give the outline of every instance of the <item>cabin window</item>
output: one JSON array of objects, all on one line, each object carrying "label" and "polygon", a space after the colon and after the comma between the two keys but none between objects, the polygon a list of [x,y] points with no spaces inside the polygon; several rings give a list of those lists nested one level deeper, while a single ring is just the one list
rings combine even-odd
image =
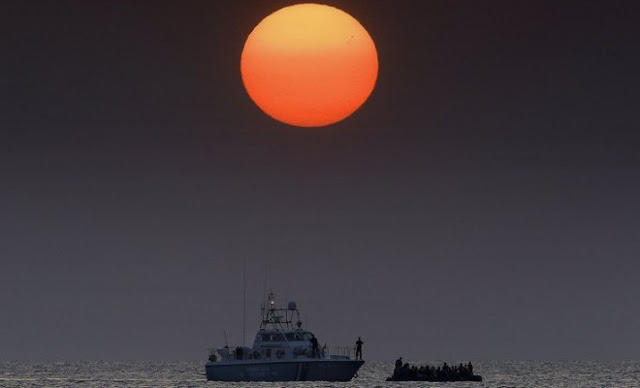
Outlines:
[{"label": "cabin window", "polygon": [[309,341],[311,337],[310,337],[309,333],[288,333],[287,332],[286,337],[288,341]]},{"label": "cabin window", "polygon": [[284,342],[285,338],[283,334],[277,333],[271,333],[269,334],[262,334],[262,342]]}]

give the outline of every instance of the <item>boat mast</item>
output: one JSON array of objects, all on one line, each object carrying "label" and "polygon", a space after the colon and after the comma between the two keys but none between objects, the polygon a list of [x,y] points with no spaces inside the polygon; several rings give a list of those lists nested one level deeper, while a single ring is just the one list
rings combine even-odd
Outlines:
[{"label": "boat mast", "polygon": [[242,344],[243,348],[245,347],[246,325],[246,255],[243,260],[243,319]]}]

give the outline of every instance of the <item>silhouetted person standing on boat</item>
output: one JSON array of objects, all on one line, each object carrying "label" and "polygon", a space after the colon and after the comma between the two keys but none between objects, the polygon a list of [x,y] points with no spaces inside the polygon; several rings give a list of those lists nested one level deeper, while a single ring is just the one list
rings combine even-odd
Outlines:
[{"label": "silhouetted person standing on boat", "polygon": [[362,348],[363,342],[361,339],[361,337],[358,337],[358,339],[356,342],[356,354],[355,352],[356,359],[362,360]]},{"label": "silhouetted person standing on boat", "polygon": [[318,341],[316,337],[312,334],[310,341],[312,348],[312,356],[313,358],[317,358],[319,354],[318,343]]}]

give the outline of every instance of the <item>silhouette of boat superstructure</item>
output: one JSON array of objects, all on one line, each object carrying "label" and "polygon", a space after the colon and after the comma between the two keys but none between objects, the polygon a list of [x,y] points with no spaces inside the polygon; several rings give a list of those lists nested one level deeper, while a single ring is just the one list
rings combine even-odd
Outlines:
[{"label": "silhouette of boat superstructure", "polygon": [[232,348],[228,346],[210,350],[209,361],[205,365],[207,380],[220,381],[350,381],[365,361],[351,359],[350,347],[317,347],[314,352],[311,340],[314,334],[303,328],[296,302],[289,302],[287,308],[276,308],[273,293],[269,293],[266,305],[262,305],[262,322],[251,347],[240,346]]}]

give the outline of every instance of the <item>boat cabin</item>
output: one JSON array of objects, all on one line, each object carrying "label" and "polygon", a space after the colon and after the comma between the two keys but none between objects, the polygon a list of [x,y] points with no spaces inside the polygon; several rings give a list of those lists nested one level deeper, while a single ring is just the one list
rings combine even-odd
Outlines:
[{"label": "boat cabin", "polygon": [[[269,294],[267,305],[262,307],[262,321],[253,343],[253,347],[240,347],[230,348],[226,346],[216,350],[222,361],[257,360],[267,361],[292,360],[303,358],[319,358],[350,359],[349,349],[345,348],[332,347],[330,351],[323,347],[319,346],[316,354],[314,356],[311,341],[314,336],[313,332],[303,329],[296,303],[291,301],[286,308],[276,308],[273,298],[273,294]],[[217,360],[216,352],[210,352],[210,360]]]}]

